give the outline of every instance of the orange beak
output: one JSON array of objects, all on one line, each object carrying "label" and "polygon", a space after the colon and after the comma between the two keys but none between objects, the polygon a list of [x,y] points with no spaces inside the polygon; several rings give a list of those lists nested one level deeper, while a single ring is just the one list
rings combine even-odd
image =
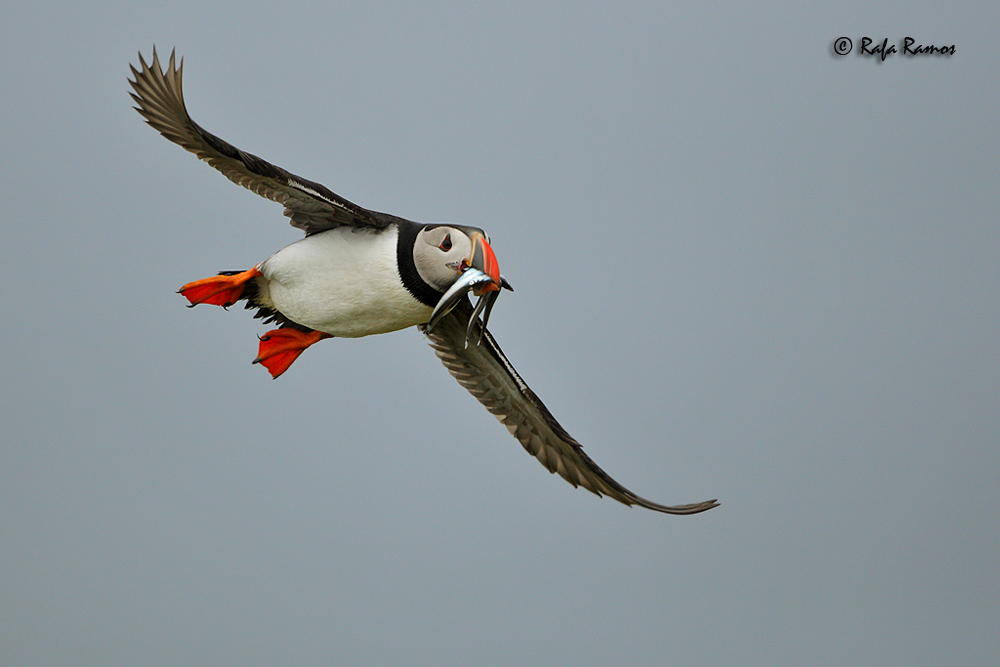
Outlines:
[{"label": "orange beak", "polygon": [[483,235],[477,233],[473,238],[473,250],[472,255],[468,262],[471,268],[477,269],[490,277],[493,280],[473,292],[477,297],[487,292],[500,290],[501,286],[501,279],[497,260],[493,251]]}]

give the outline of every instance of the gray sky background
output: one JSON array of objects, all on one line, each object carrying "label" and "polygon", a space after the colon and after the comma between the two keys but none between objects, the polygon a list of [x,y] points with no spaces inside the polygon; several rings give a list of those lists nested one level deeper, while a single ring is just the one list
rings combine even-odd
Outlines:
[{"label": "gray sky background", "polygon": [[[0,392],[0,662],[4,665],[384,664],[437,665],[995,665],[1000,657],[1000,491],[1000,349],[999,8],[905,3],[688,3],[445,4],[198,2],[167,3],[4,3],[0,11],[0,191],[4,212],[0,306],[6,315]],[[501,267],[518,291],[499,300],[490,327],[526,380],[601,466],[640,495],[669,504],[720,498],[722,507],[695,517],[665,516],[601,500],[548,474],[447,374],[417,331],[316,345],[276,382],[251,363],[262,327],[241,309],[185,308],[177,287],[222,269],[245,269],[299,238],[276,205],[242,190],[144,125],[127,96],[128,65],[154,45],[184,55],[187,105],[196,121],[227,140],[371,208],[423,221],[452,221],[488,229]],[[952,57],[858,57],[864,36],[957,45]],[[831,43],[842,34],[855,40],[855,54],[835,58]]]}]

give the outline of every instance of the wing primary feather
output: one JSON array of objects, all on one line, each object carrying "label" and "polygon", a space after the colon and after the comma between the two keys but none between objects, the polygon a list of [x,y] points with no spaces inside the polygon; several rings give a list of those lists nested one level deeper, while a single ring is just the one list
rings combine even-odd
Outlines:
[{"label": "wing primary feather", "polygon": [[139,53],[139,68],[129,65],[133,78],[129,82],[133,89],[129,94],[136,104],[135,108],[149,125],[170,141],[193,153],[237,184],[261,196],[283,204],[292,225],[310,234],[345,225],[361,228],[382,229],[398,218],[366,209],[339,196],[321,184],[299,177],[257,156],[241,150],[204,129],[192,120],[186,109],[182,86],[183,60],[178,64],[173,50],[164,71],[155,47],[150,65]]},{"label": "wing primary feather", "polygon": [[715,499],[686,505],[667,506],[647,500],[630,491],[612,478],[591,460],[577,441],[571,437],[519,375],[502,351],[490,332],[480,323],[482,340],[480,345],[466,346],[468,322],[475,312],[468,299],[463,299],[452,311],[438,322],[431,332],[421,328],[435,352],[450,373],[500,421],[528,452],[537,458],[550,471],[558,474],[575,486],[581,486],[599,496],[607,496],[627,505],[636,505],[660,512],[680,515],[701,513],[719,505]]}]

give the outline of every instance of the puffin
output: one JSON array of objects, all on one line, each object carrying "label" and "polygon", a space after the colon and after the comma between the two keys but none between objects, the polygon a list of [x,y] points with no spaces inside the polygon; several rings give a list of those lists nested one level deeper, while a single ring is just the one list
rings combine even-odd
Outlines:
[{"label": "puffin", "polygon": [[255,360],[275,378],[282,376],[307,348],[325,339],[361,337],[417,327],[451,375],[506,427],[527,452],[571,484],[623,503],[673,515],[697,514],[718,506],[717,500],[681,505],[663,505],[643,498],[624,487],[593,462],[519,375],[486,327],[493,304],[502,290],[513,290],[501,273],[487,233],[478,227],[440,223],[423,224],[358,206],[320,184],[298,176],[234,146],[202,128],[188,115],[182,91],[183,59],[178,64],[173,51],[164,70],[154,47],[151,64],[139,52],[139,68],[131,64],[130,94],[145,121],[167,139],[183,147],[239,185],[282,205],[291,225],[304,232],[304,237],[247,270],[228,271],[183,285],[179,291],[192,307],[205,303],[226,308],[240,302],[273,329],[260,336]]}]

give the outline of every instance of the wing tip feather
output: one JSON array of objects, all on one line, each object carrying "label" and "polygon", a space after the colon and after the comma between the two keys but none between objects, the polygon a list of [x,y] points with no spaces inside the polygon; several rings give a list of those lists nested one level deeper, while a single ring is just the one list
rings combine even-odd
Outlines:
[{"label": "wing tip feather", "polygon": [[[484,332],[483,347],[465,348],[464,341],[467,319],[473,315],[471,304],[465,300],[429,333],[424,325],[419,327],[434,351],[449,372],[500,421],[529,454],[533,456],[551,473],[557,473],[575,487],[581,486],[599,497],[605,496],[629,506],[637,505],[658,512],[679,515],[696,514],[716,507],[720,504],[715,499],[694,504],[670,506],[652,502],[633,493],[612,478],[589,457],[578,442],[568,434],[516,372],[488,331]],[[506,371],[506,381],[490,379],[497,370]]]}]

